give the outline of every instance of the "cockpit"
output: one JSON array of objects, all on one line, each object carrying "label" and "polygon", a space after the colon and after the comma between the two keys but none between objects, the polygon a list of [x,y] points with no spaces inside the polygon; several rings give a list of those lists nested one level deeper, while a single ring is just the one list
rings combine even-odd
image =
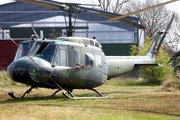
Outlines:
[{"label": "cockpit", "polygon": [[47,61],[53,65],[62,66],[67,66],[67,50],[66,46],[58,45],[54,42],[52,41],[31,41],[27,40],[29,41],[24,41],[19,44],[19,47],[16,53],[15,59],[13,60],[15,60],[26,55],[26,53],[31,56],[33,56],[43,59]]},{"label": "cockpit", "polygon": [[51,63],[52,61],[52,57],[53,57],[55,52],[56,46],[54,43],[55,42],[48,42],[50,41],[46,42],[34,41],[26,40],[28,41],[24,41],[20,43],[14,59],[15,60],[24,56],[27,54],[31,56],[35,56],[43,59]]},{"label": "cockpit", "polygon": [[56,47],[56,45],[54,44],[51,44],[47,45],[47,46],[43,51],[39,53],[37,51],[37,54],[35,56],[43,59],[51,63],[53,59]]}]

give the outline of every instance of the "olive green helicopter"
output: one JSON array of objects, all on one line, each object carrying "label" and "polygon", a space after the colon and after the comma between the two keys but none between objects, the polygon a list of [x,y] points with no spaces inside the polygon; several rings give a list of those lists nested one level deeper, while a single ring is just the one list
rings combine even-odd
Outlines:
[{"label": "olive green helicopter", "polygon": [[[28,3],[50,8],[54,10],[61,10],[65,11],[69,13],[69,22],[67,27],[66,32],[67,37],[58,37],[56,40],[46,39],[42,35],[38,36],[35,30],[33,29],[35,37],[32,36],[31,40],[24,41],[20,43],[18,48],[13,62],[9,65],[7,69],[12,80],[24,84],[31,86],[21,97],[22,99],[27,94],[31,92],[35,88],[44,88],[57,89],[51,96],[55,96],[57,92],[61,91],[64,96],[71,99],[103,98],[109,98],[108,96],[104,96],[97,90],[94,88],[104,84],[108,80],[115,77],[119,76],[132,71],[144,68],[148,66],[158,66],[155,60],[156,56],[161,45],[170,27],[174,17],[174,13],[164,33],[159,31],[152,41],[152,43],[146,55],[144,56],[105,56],[100,43],[95,39],[88,38],[82,37],[73,37],[73,33],[75,28],[72,24],[72,14],[77,14],[80,12],[88,12],[100,15],[105,17],[111,20],[115,20],[123,22],[131,25],[140,29],[144,29],[144,27],[139,24],[127,20],[122,16],[114,16],[110,14],[90,9],[83,10],[82,4],[68,3],[57,2],[48,0],[16,0],[14,1]],[[95,92],[100,96],[90,97],[77,97],[72,94],[73,89],[87,89]],[[177,0],[172,0],[167,2],[166,2],[137,11],[139,12],[170,3]],[[12,91],[8,93],[12,98],[16,98]],[[129,13],[128,16],[132,14]],[[136,12],[131,13],[135,14]]]}]

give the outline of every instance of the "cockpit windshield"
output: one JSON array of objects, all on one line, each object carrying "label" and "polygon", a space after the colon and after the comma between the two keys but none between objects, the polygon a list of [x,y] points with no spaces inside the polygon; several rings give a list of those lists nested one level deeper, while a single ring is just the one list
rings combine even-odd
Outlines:
[{"label": "cockpit windshield", "polygon": [[36,58],[37,57],[41,58],[51,63],[53,59],[56,47],[56,45],[54,44],[49,44],[40,54],[36,54]]},{"label": "cockpit windshield", "polygon": [[[24,52],[26,52],[28,54],[29,51],[33,44],[34,43],[34,41],[30,41],[29,39],[28,41],[24,41],[20,43],[18,48],[14,60],[18,59],[19,58],[25,56],[26,54]],[[23,49],[21,50],[21,49]],[[23,51],[22,51],[23,50]]]}]

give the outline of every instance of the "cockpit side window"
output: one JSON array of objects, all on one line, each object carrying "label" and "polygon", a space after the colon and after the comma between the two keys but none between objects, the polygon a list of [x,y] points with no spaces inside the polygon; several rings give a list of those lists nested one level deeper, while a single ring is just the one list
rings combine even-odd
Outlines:
[{"label": "cockpit side window", "polygon": [[86,66],[91,66],[91,68],[94,64],[94,56],[92,54],[88,53],[86,53],[85,56],[85,62]]},{"label": "cockpit side window", "polygon": [[54,44],[49,44],[40,54],[36,54],[36,56],[41,58],[51,63],[52,61],[52,59],[54,56],[56,45]]}]

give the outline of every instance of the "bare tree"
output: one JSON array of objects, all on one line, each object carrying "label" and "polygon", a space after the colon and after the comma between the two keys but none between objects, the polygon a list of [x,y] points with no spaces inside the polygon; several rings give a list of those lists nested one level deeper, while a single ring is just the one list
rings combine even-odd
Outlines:
[{"label": "bare tree", "polygon": [[[172,15],[173,12],[168,10],[165,6],[161,6],[154,9],[135,14],[134,16],[138,17],[143,25],[146,27],[145,31],[145,35],[152,37],[159,31],[164,31],[168,24],[170,19],[171,19]],[[166,36],[165,41],[164,43],[166,47],[165,48],[169,53],[169,54],[173,55],[176,52],[180,50],[180,17],[179,17],[176,15],[172,25],[169,31],[167,32],[169,32]],[[161,3],[160,0],[145,0],[144,2],[140,1],[132,1],[127,4],[124,6],[123,7],[122,11],[124,14],[138,10],[155,5]]]},{"label": "bare tree", "polygon": [[169,48],[169,52],[173,54],[178,51],[180,50],[180,16],[176,15],[175,20],[173,23],[173,24],[170,31],[169,32],[168,37],[167,35],[168,38],[165,45]]},{"label": "bare tree", "polygon": [[[172,15],[172,11],[171,13],[165,6],[162,6],[149,10],[135,14],[134,16],[139,18],[142,25],[146,28],[145,31],[145,35],[151,37],[155,36],[156,33],[160,31],[164,31],[167,26]],[[131,12],[132,12],[158,4],[162,2],[161,0],[143,0],[145,1],[137,0],[98,0],[99,3],[102,10],[105,11],[124,14]],[[180,40],[180,16],[179,19],[176,15],[176,19],[177,20],[173,21],[173,24],[169,31],[171,32],[166,36],[165,41],[166,49],[170,52],[168,53],[173,54],[180,49],[180,44],[179,46]]]},{"label": "bare tree", "polygon": [[[146,35],[150,37],[154,36],[157,31],[161,31],[165,29],[169,21],[170,16],[170,12],[167,10],[165,6],[161,6],[153,9],[138,13],[133,16],[135,16],[139,18],[141,23],[142,24],[146,27],[145,34]],[[145,0],[144,2],[142,1],[132,1],[125,5],[122,11],[123,11],[124,14],[127,13],[142,9],[148,7],[161,3],[160,2],[159,0]]]},{"label": "bare tree", "polygon": [[101,10],[109,12],[118,13],[120,13],[122,6],[126,3],[130,1],[131,0],[98,0]]}]

